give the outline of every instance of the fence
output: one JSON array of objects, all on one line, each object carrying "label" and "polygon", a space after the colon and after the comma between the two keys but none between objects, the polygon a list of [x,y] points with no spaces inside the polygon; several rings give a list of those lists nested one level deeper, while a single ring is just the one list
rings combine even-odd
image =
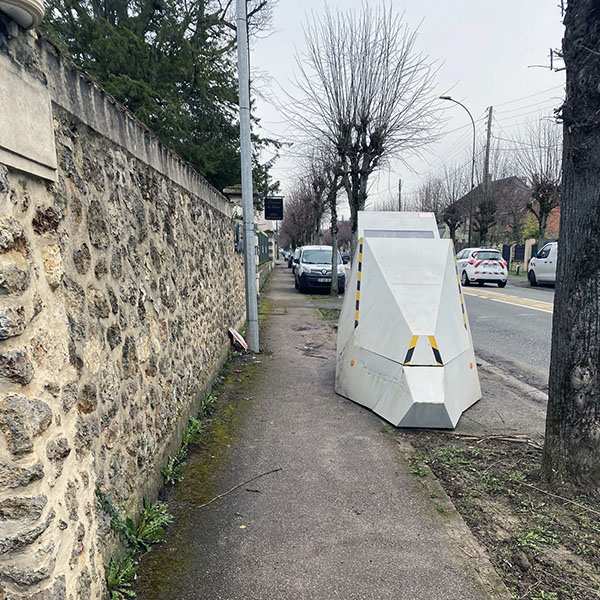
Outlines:
[{"label": "fence", "polygon": [[257,231],[257,245],[258,265],[262,264],[265,262],[269,261],[269,240],[267,235],[261,231]]}]

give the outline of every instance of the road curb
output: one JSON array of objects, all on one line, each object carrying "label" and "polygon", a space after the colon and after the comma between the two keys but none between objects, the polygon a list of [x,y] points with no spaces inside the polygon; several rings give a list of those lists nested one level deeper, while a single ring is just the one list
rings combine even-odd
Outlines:
[{"label": "road curb", "polygon": [[[485,549],[474,536],[443,487],[429,467],[424,465],[427,472],[425,476],[413,477],[423,487],[423,491],[433,508],[432,512],[437,517],[437,521],[444,529],[453,546],[465,555],[468,574],[485,595],[486,600],[512,600],[512,595],[495,569]],[[410,470],[410,459],[417,456],[417,451],[406,438],[398,436],[396,439],[399,452],[406,465]]]},{"label": "road curb", "polygon": [[522,381],[505,370],[495,366],[485,360],[477,358],[477,366],[483,371],[491,374],[502,379],[503,384],[515,391],[528,397],[536,402],[544,404],[547,403],[548,398],[547,394],[536,388]]}]

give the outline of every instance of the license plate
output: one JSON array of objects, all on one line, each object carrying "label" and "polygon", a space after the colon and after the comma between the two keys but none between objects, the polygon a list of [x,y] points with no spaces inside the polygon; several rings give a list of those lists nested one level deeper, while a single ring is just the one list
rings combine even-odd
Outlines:
[{"label": "license plate", "polygon": [[331,278],[318,278],[317,282],[318,281],[320,283],[326,283],[331,282]]}]

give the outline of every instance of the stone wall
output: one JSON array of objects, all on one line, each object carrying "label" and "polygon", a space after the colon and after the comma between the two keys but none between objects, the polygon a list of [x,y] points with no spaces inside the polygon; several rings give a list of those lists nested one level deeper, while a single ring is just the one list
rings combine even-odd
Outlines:
[{"label": "stone wall", "polygon": [[186,416],[194,414],[199,395],[211,382],[227,350],[227,328],[239,325],[244,312],[242,255],[234,253],[234,228],[228,201],[174,155],[166,150],[147,129],[35,35],[11,31],[0,18],[0,113],[11,109],[2,105],[3,66],[35,78],[49,95],[57,169],[46,178],[0,164],[0,599],[99,599],[104,593],[104,566],[115,546],[107,518],[94,501],[96,487],[106,493],[124,514],[137,514],[143,494],[154,495],[161,483],[160,469],[179,443]]}]

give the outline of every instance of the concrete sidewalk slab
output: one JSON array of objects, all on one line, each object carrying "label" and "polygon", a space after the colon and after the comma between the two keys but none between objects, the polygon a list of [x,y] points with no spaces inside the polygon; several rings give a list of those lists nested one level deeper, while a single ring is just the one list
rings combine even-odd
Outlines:
[{"label": "concrete sidewalk slab", "polygon": [[[479,565],[457,545],[457,539],[470,534],[463,528],[453,537],[451,523],[441,524],[442,517],[401,456],[394,429],[367,410],[335,394],[335,332],[329,324],[316,315],[310,298],[298,295],[288,271],[279,263],[267,294],[270,315],[261,342],[274,354],[260,357],[261,370],[251,394],[256,399],[246,407],[245,424],[219,476],[223,491],[256,475],[280,466],[282,470],[259,480],[197,512],[180,505],[177,518],[186,522],[170,533],[176,537],[152,552],[154,564],[169,560],[169,569],[154,577],[146,568],[140,600],[210,598],[214,600],[326,599],[367,600],[468,600],[510,597],[498,579],[481,579]],[[179,547],[183,559],[172,560]],[[178,485],[194,486],[193,479]]]}]

